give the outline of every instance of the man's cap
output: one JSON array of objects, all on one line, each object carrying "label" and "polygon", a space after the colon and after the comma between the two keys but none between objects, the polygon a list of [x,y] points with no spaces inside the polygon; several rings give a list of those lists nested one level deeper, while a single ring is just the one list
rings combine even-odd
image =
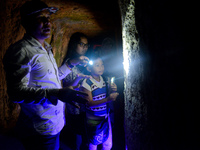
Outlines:
[{"label": "man's cap", "polygon": [[31,0],[33,1],[28,1],[23,4],[20,10],[20,13],[21,17],[26,17],[28,16],[44,10],[47,10],[51,13],[49,14],[56,13],[58,10],[58,8],[54,7],[47,7],[49,6],[45,3],[39,0]]}]

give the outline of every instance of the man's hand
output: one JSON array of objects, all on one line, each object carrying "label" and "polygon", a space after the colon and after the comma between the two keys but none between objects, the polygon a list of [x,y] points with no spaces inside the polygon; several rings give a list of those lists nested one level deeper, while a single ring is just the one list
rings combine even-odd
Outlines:
[{"label": "man's hand", "polygon": [[74,105],[74,102],[83,103],[81,104],[85,104],[89,101],[86,99],[82,98],[82,96],[87,96],[89,95],[83,92],[74,90],[72,86],[68,87],[67,87],[60,89],[59,90],[58,95],[58,99],[64,102],[70,103],[70,104]]}]

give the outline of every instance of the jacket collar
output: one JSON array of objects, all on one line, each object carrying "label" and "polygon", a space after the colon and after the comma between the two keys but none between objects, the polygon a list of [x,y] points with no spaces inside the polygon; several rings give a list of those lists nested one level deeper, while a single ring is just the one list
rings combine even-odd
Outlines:
[{"label": "jacket collar", "polygon": [[[24,39],[29,42],[32,46],[37,47],[39,47],[44,48],[39,41],[38,41],[32,36],[26,33],[25,32],[23,39]],[[51,49],[52,48],[51,45],[49,45],[45,40],[44,42],[46,50],[47,49]]]}]

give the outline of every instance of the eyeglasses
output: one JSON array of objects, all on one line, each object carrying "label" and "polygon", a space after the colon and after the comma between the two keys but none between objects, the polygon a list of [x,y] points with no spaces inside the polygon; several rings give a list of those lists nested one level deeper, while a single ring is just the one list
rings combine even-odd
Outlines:
[{"label": "eyeglasses", "polygon": [[86,44],[82,42],[79,43],[81,47],[85,48],[89,48],[91,46],[88,44]]}]

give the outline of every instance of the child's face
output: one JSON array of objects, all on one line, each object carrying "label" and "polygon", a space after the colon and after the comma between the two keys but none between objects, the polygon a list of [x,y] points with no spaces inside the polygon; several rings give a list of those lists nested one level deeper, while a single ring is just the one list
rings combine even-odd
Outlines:
[{"label": "child's face", "polygon": [[99,76],[103,74],[104,70],[104,66],[103,61],[99,58],[95,60],[92,67],[91,72],[92,75]]},{"label": "child's face", "polygon": [[86,51],[87,53],[88,47],[88,42],[87,38],[83,37],[79,38],[81,39],[78,45],[77,46],[76,52],[80,55],[85,55]]}]

